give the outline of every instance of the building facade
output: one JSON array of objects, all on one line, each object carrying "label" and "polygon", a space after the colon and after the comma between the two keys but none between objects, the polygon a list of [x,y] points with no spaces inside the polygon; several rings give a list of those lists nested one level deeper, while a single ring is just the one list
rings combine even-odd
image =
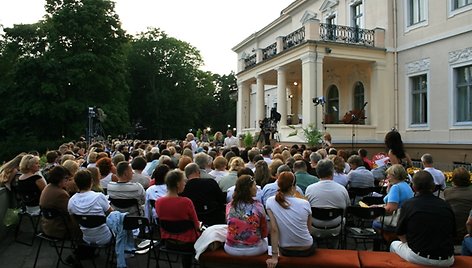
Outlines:
[{"label": "building facade", "polygon": [[323,131],[329,131],[337,144],[361,144],[365,147],[382,147],[385,134],[394,127],[400,131],[412,158],[419,158],[426,148],[455,150],[450,159],[454,161],[471,162],[472,152],[472,0],[450,0],[442,1],[408,0],[296,0],[281,12],[280,16],[267,26],[248,37],[233,48],[238,56],[238,91],[237,128],[239,133],[258,132],[260,120],[270,116],[269,110],[274,107],[281,115],[281,120],[278,124],[278,136],[281,142],[291,143],[304,141],[301,129],[311,124]]}]

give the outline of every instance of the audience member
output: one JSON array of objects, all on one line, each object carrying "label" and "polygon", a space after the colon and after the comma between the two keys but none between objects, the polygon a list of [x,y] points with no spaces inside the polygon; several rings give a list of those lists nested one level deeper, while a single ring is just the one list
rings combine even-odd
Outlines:
[{"label": "audience member", "polygon": [[296,183],[294,174],[290,172],[282,172],[277,181],[279,188],[276,195],[267,199],[266,208],[270,219],[271,233],[272,257],[267,260],[267,266],[271,268],[277,266],[279,252],[285,256],[309,256],[315,253],[315,245],[313,237],[309,234],[312,223],[311,210],[310,202],[293,196],[295,189]]},{"label": "audience member", "polygon": [[231,255],[242,256],[251,256],[263,254],[267,251],[267,240],[263,239],[268,236],[268,231],[265,211],[261,202],[254,199],[257,191],[257,186],[253,177],[249,175],[243,175],[238,178],[232,200],[226,206],[226,217],[228,225],[228,229],[226,242],[224,248],[227,253]]},{"label": "audience member", "polygon": [[319,181],[318,177],[313,176],[307,173],[307,168],[306,164],[304,160],[299,160],[294,163],[293,170],[295,174],[296,178],[297,185],[301,188],[302,192],[305,193],[306,188],[310,185]]},{"label": "audience member", "polygon": [[467,219],[471,208],[472,208],[472,191],[470,179],[470,173],[463,167],[459,167],[454,170],[452,176],[452,187],[447,188],[444,192],[444,196],[445,200],[451,207],[455,216],[457,237],[456,235],[456,243],[459,243],[462,239],[468,232],[464,223]]},{"label": "audience member", "polygon": [[349,157],[348,162],[351,168],[351,170],[348,175],[349,186],[352,188],[365,188],[374,187],[374,178],[372,173],[364,167],[363,162],[361,157],[357,155],[353,155]]},{"label": "audience member", "polygon": [[150,177],[144,174],[143,173],[144,167],[145,169],[147,163],[144,157],[137,157],[132,160],[131,166],[133,170],[133,175],[131,181],[132,182],[138,183],[142,185],[144,189],[147,189],[150,185]]},{"label": "audience member", "polygon": [[214,168],[215,169],[210,172],[209,171],[209,175],[213,176],[216,182],[218,182],[224,177],[228,175],[228,170],[226,170],[227,164],[227,159],[222,156],[217,156],[213,161],[213,166]]},{"label": "audience member", "polygon": [[[422,163],[424,167],[424,170],[430,172],[433,177],[435,185],[440,189],[443,190],[446,188],[445,177],[443,172],[433,167],[433,158],[431,154],[424,154],[421,158]],[[437,192],[433,193],[437,195]]]},{"label": "audience member", "polygon": [[221,190],[221,191],[225,192],[231,187],[235,185],[237,178],[237,173],[240,169],[245,168],[245,165],[243,160],[239,157],[234,157],[229,161],[229,166],[230,166],[228,175],[222,177],[218,184]]},{"label": "audience member", "polygon": [[413,178],[413,186],[418,195],[404,202],[401,211],[397,229],[397,234],[401,241],[393,241],[390,247],[390,251],[395,253],[404,259],[415,264],[447,267],[453,265],[454,261],[454,252],[453,239],[455,235],[455,220],[453,211],[446,202],[432,194],[434,187],[434,181],[432,175],[426,171],[418,171]]}]

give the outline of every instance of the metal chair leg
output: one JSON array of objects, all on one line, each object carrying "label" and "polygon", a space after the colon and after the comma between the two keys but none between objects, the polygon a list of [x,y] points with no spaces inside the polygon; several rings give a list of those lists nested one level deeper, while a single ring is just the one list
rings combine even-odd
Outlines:
[{"label": "metal chair leg", "polygon": [[42,239],[40,239],[40,240],[37,251],[33,267],[34,268],[36,267],[37,262],[39,255],[40,250],[42,245]]}]

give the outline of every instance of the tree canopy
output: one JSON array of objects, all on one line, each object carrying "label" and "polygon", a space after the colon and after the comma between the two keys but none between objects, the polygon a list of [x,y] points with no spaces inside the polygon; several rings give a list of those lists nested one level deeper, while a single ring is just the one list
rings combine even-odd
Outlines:
[{"label": "tree canopy", "polygon": [[169,36],[158,28],[150,28],[146,31],[133,37],[126,34],[114,9],[114,2],[107,0],[47,0],[45,5],[46,13],[43,20],[33,24],[19,25],[3,29],[3,34],[0,38],[0,106],[0,144],[1,148],[12,147],[1,154],[0,159],[22,150],[36,149],[40,150],[64,140],[76,139],[86,133],[88,107],[100,107],[107,115],[103,125],[106,133],[113,136],[134,132],[133,127],[138,123],[146,129],[141,135],[148,139],[182,138],[188,130],[210,126],[213,130],[224,130],[227,124],[235,125],[236,113],[236,103],[231,96],[236,90],[236,79],[233,73],[226,75],[213,74],[200,69],[203,64],[199,51],[190,44]]}]

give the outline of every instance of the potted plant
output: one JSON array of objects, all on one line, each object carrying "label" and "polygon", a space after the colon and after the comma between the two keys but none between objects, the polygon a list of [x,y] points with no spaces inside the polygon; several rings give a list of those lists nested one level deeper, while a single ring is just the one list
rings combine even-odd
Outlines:
[{"label": "potted plant", "polygon": [[305,128],[303,128],[303,133],[307,142],[307,144],[311,147],[313,147],[320,144],[320,142],[322,139],[322,133],[316,128],[314,124],[310,124]]}]

